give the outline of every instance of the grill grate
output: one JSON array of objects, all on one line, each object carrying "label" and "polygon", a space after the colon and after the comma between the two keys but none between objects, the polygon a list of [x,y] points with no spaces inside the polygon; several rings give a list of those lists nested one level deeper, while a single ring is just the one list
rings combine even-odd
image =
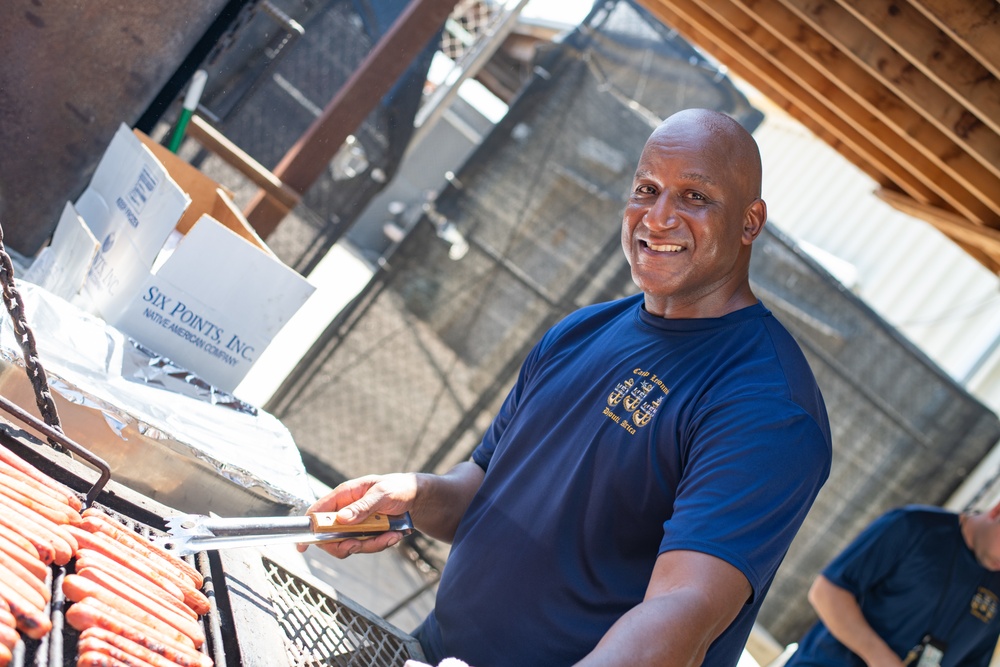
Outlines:
[{"label": "grill grate", "polygon": [[[309,582],[267,558],[258,549],[235,549],[223,552],[201,552],[184,557],[205,579],[202,591],[208,598],[211,610],[200,618],[207,638],[201,651],[211,657],[216,667],[309,667],[313,666],[398,667],[409,658],[424,659],[418,642],[365,608],[324,586],[321,581]],[[0,445],[8,448],[46,474],[76,490],[91,488],[98,500],[90,505],[115,519],[118,523],[148,539],[166,535],[166,518],[175,511],[102,476],[100,493],[92,489],[93,470],[55,450],[24,439],[25,433],[13,434],[0,419]],[[64,577],[75,572],[75,558],[65,566],[51,566],[49,580],[52,599],[46,610],[54,629],[39,641],[23,637],[13,651],[12,667],[74,667],[80,634],[63,621],[67,604],[60,588]]]},{"label": "grill grate", "polygon": [[[52,631],[40,640],[33,640],[24,636],[13,652],[11,667],[72,667],[76,664],[78,632],[64,622],[64,612],[69,604],[62,591],[62,581],[66,574],[75,573],[75,559],[65,566],[50,566],[49,582],[52,599],[46,610],[53,625]],[[212,609],[201,620],[207,639],[203,652],[210,656],[217,667],[228,667],[225,648],[221,638],[220,614],[216,609],[208,554],[202,552],[184,559],[198,568],[205,578],[204,593],[208,596]],[[101,505],[93,505],[113,518],[125,528],[132,530],[146,538],[162,536],[167,534]]]},{"label": "grill grate", "polygon": [[273,604],[277,613],[278,623],[286,638],[286,647],[291,665],[298,667],[316,667],[330,665],[341,667],[396,667],[411,657],[422,658],[416,641],[342,596],[334,596],[322,591],[268,559],[262,558],[267,578],[274,588]]}]

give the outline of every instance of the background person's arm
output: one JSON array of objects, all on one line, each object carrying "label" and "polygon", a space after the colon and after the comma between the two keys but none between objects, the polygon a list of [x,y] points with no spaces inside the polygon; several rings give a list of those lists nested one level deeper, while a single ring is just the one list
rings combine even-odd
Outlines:
[{"label": "background person's arm", "polygon": [[853,593],[833,583],[823,575],[819,575],[809,590],[808,598],[819,617],[833,636],[845,646],[864,660],[869,667],[901,667],[904,663],[875,631],[864,617],[861,609]]},{"label": "background person's arm", "polygon": [[751,586],[743,574],[727,562],[704,553],[677,550],[663,553],[657,559],[644,600],[620,618],[608,631],[592,652],[577,667],[609,667],[615,665],[626,665],[630,667],[670,665],[676,667],[701,664],[710,645],[733,621],[751,594]]}]

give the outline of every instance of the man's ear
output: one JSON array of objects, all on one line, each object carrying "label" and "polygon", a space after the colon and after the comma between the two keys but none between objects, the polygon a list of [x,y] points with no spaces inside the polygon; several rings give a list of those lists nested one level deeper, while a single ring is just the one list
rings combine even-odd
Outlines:
[{"label": "man's ear", "polygon": [[747,208],[744,213],[743,219],[742,240],[745,245],[750,245],[757,237],[763,229],[767,219],[767,212],[766,203],[760,198],[756,198]]}]

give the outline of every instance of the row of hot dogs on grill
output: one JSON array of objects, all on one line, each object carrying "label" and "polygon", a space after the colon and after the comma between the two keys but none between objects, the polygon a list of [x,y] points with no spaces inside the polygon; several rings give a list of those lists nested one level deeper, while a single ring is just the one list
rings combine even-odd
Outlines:
[{"label": "row of hot dogs on grill", "polygon": [[80,499],[70,490],[0,445],[0,667],[10,664],[19,635],[39,640],[52,630],[50,615],[52,565],[63,566],[73,561],[73,573],[64,576],[62,590],[68,603],[64,620],[79,632],[76,666],[82,667],[212,667],[212,660],[199,650],[206,639],[198,617],[209,611],[209,599],[200,591],[204,579],[194,568],[96,508],[83,509]]}]

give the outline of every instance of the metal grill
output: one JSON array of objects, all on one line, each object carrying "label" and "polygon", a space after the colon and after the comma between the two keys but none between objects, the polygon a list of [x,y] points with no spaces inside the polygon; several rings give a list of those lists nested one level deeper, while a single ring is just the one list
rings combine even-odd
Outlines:
[{"label": "metal grill", "polygon": [[[408,658],[423,658],[418,641],[333,590],[325,590],[319,581],[312,583],[261,555],[258,549],[238,549],[231,552],[201,552],[184,558],[204,576],[203,593],[207,596],[211,610],[200,618],[207,639],[201,650],[219,667],[381,666],[398,666]],[[12,667],[73,667],[76,662],[79,633],[63,621],[68,604],[61,590],[64,577],[75,572],[75,559],[64,566],[52,566],[48,584],[53,597],[46,611],[53,625],[52,631],[38,641],[23,636],[13,652]],[[101,510],[123,526],[149,539],[166,536],[166,519],[174,511],[110,480],[90,506]],[[0,445],[8,448],[46,474],[76,490],[89,488],[92,471],[54,449],[28,439],[24,431],[12,431],[6,422],[0,421]]]},{"label": "metal grill", "polygon": [[[22,636],[13,653],[12,667],[73,667],[76,663],[79,633],[64,622],[64,612],[69,606],[62,591],[62,582],[66,575],[75,573],[75,560],[64,566],[52,566],[49,582],[52,598],[47,611],[53,626],[52,631],[38,641]],[[201,622],[207,638],[201,652],[209,656],[217,667],[237,667],[242,663],[237,659],[231,663],[227,661],[226,649],[222,639],[222,620],[215,602],[210,564],[207,553],[200,553],[185,559],[199,570],[205,578],[205,592],[212,606],[210,612],[202,617]],[[98,504],[91,505],[115,518],[123,527],[134,531],[146,538],[161,536],[165,533]]]},{"label": "metal grill", "polygon": [[324,592],[265,557],[262,561],[267,578],[274,588],[273,601],[279,624],[286,637],[286,647],[292,666],[305,667],[328,665],[361,667],[396,666],[412,657],[420,657],[419,648],[414,639],[398,631],[351,601],[331,592]]}]

